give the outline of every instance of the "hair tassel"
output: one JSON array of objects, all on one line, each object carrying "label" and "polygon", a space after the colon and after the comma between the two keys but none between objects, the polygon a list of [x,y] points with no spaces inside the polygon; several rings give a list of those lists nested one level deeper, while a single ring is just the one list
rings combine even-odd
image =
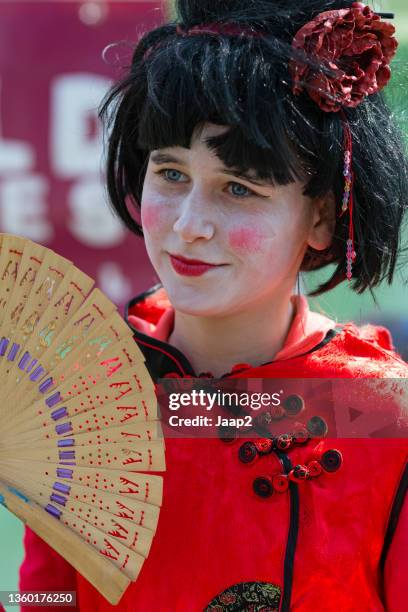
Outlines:
[{"label": "hair tassel", "polygon": [[343,149],[344,151],[344,168],[343,173],[345,182],[342,203],[342,209],[340,217],[345,214],[348,209],[349,213],[349,230],[347,242],[346,257],[346,276],[350,282],[352,278],[352,270],[353,264],[356,258],[356,254],[354,241],[353,204],[354,204],[353,197],[354,175],[352,167],[352,137],[350,127],[347,119],[343,111],[341,111],[343,125],[344,139]]}]

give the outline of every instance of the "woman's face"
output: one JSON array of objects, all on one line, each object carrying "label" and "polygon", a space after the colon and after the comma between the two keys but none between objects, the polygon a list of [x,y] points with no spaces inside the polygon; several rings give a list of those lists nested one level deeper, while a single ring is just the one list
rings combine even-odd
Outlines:
[{"label": "woman's face", "polygon": [[[302,194],[304,184],[299,182],[274,187],[270,184],[236,176],[205,144],[204,139],[224,132],[229,128],[207,123],[200,134],[194,133],[191,148],[171,147],[151,152],[147,169],[141,203],[141,217],[148,256],[175,309],[185,313],[201,316],[222,316],[256,308],[257,304],[268,303],[290,294],[308,244],[319,249],[328,247],[327,232],[318,231],[319,225],[318,211],[311,200]],[[183,274],[172,265],[171,254],[218,265],[197,276]]]}]

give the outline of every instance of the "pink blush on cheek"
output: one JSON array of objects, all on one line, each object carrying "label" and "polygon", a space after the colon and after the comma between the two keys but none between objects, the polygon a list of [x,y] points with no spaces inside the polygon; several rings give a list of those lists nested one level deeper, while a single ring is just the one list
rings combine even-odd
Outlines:
[{"label": "pink blush on cheek", "polygon": [[147,204],[143,203],[141,213],[142,227],[149,232],[153,232],[157,231],[160,227],[164,219],[163,207],[152,204]]},{"label": "pink blush on cheek", "polygon": [[244,228],[238,228],[231,230],[228,235],[228,242],[230,247],[235,250],[245,253],[256,253],[262,249],[262,242],[266,237],[260,229],[242,227]]}]

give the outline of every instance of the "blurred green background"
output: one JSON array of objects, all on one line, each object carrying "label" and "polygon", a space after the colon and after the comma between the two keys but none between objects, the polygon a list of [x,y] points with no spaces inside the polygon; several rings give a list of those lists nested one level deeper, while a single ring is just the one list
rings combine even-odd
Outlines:
[{"label": "blurred green background", "polygon": [[[376,293],[378,304],[376,305],[370,295],[357,296],[344,285],[324,296],[312,300],[312,307],[316,310],[322,310],[334,318],[341,320],[353,320],[359,323],[369,320],[387,323],[393,332],[393,326],[398,326],[403,320],[408,320],[408,287],[403,281],[399,272],[392,287],[382,286]],[[395,23],[400,45],[393,67],[393,78],[389,87],[389,99],[402,123],[406,120],[406,98],[408,90],[408,74],[407,70],[408,48],[408,0],[390,0],[373,3],[374,8],[379,11],[392,11],[396,13]],[[0,590],[17,590],[18,569],[23,557],[22,539],[24,526],[0,505],[0,538],[2,554],[0,558]],[[313,278],[307,281],[308,286],[312,286],[319,278]],[[130,1],[129,6],[129,18],[131,19],[132,7]],[[11,611],[17,608],[6,607],[7,611]],[[408,137],[408,124],[405,130]]]}]

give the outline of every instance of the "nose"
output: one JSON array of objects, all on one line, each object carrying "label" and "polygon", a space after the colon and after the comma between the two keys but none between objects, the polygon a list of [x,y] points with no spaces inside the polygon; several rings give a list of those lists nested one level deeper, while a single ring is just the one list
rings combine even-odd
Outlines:
[{"label": "nose", "polygon": [[177,233],[184,242],[193,242],[200,237],[210,241],[215,231],[214,223],[210,218],[210,208],[207,197],[197,189],[193,189],[188,196],[184,197],[180,205],[177,219],[173,226],[173,230]]}]

